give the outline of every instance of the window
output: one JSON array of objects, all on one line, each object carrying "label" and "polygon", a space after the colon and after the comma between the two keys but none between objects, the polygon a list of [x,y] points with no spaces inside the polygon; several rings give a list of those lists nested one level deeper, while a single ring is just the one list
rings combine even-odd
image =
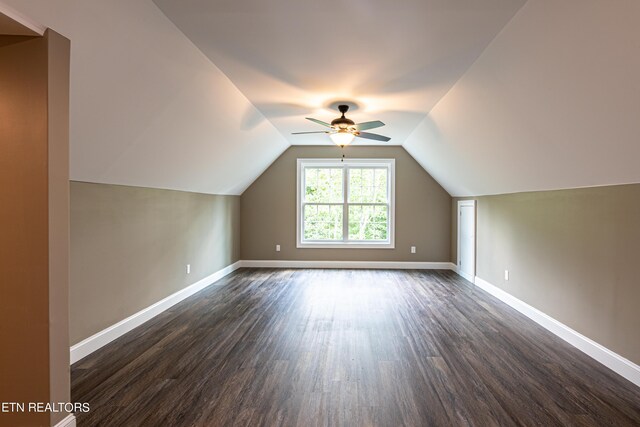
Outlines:
[{"label": "window", "polygon": [[394,248],[394,197],[395,159],[347,159],[343,162],[339,159],[298,159],[297,172],[297,248],[313,247],[340,248],[347,247],[370,248]]}]

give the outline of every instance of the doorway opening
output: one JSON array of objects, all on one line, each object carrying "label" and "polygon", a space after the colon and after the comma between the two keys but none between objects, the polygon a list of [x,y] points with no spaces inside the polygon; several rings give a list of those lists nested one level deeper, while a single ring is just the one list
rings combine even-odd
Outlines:
[{"label": "doorway opening", "polygon": [[459,274],[473,283],[475,283],[476,267],[476,200],[466,200],[464,201],[458,201],[458,212],[457,216],[458,220],[457,253],[457,269]]}]

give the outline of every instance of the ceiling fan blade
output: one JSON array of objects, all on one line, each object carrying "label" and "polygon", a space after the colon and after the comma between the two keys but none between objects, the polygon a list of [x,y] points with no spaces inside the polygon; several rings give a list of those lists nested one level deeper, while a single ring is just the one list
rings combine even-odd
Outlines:
[{"label": "ceiling fan blade", "polygon": [[321,133],[323,134],[330,133],[327,131],[307,131],[305,132],[293,132],[292,135],[303,134],[317,134]]},{"label": "ceiling fan blade", "polygon": [[360,123],[356,124],[355,126],[357,130],[365,130],[372,129],[380,127],[385,126],[385,123],[375,120],[377,121],[372,121]]},{"label": "ceiling fan blade", "polygon": [[371,133],[364,132],[360,132],[357,136],[361,138],[363,138],[381,141],[386,142],[388,142],[391,138],[382,135]]},{"label": "ceiling fan blade", "polygon": [[306,119],[314,122],[323,126],[328,127],[332,127],[331,124],[325,122],[312,118],[306,117]]}]

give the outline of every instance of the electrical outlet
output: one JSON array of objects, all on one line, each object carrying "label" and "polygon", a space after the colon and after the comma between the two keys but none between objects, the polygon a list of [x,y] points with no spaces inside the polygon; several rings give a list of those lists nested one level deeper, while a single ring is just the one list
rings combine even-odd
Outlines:
[{"label": "electrical outlet", "polygon": [[280,252],[281,248],[279,244],[277,244],[276,247],[276,252]]},{"label": "electrical outlet", "polygon": [[190,264],[187,264],[186,267],[186,273],[189,274],[190,274],[191,267]]},{"label": "electrical outlet", "polygon": [[505,270],[504,275],[505,282],[506,281],[510,280],[509,279],[509,270]]},{"label": "electrical outlet", "polygon": [[411,246],[411,248],[410,249],[412,254],[415,254],[416,252],[416,246]]}]

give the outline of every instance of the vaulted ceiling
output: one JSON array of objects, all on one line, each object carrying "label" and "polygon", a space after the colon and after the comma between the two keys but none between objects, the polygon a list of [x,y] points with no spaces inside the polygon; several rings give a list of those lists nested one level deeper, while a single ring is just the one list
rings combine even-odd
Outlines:
[{"label": "vaulted ceiling", "polygon": [[41,27],[27,19],[14,9],[6,6],[4,6],[0,11],[0,35],[17,36],[37,36],[42,35],[46,28]]},{"label": "vaulted ceiling", "polygon": [[404,146],[452,195],[481,195],[633,183],[640,183],[640,30],[640,2],[633,0],[576,0],[559,2],[554,0],[530,0],[510,22],[405,142]]},{"label": "vaulted ceiling", "polygon": [[[320,130],[317,125],[304,120],[306,115],[329,121],[339,115],[335,109],[326,108],[337,100],[349,100],[360,107],[349,116],[356,121],[381,120],[388,125],[376,131],[392,138],[390,143],[401,145],[431,109],[454,84],[522,5],[524,0],[355,0],[296,1],[288,0],[228,0],[220,1],[184,0],[153,0],[161,9],[240,90],[291,144],[331,144],[326,135],[291,136],[294,131]],[[246,126],[255,126],[261,119],[248,115],[244,118]]]},{"label": "vaulted ceiling", "polygon": [[228,0],[2,0],[18,12],[72,39],[71,90],[71,178],[75,180],[176,189],[217,194],[239,194],[291,144],[330,144],[325,135],[291,136],[292,131],[318,130],[305,116],[329,121],[338,114],[330,107],[342,99],[358,105],[351,115],[355,121],[382,120],[388,125],[375,131],[392,137],[391,144],[401,144],[453,195],[475,195],[633,182],[640,182],[639,158],[640,68],[640,34],[636,29],[640,11],[637,0],[570,0],[562,2],[548,0],[416,0],[238,1]]},{"label": "vaulted ceiling", "polygon": [[246,114],[261,115],[232,82],[183,35],[150,0],[3,0],[15,9],[71,39],[70,136],[70,176],[72,180],[181,190],[215,194],[240,194],[288,147],[288,143],[268,120],[262,120],[256,126],[248,127],[242,123]]}]

